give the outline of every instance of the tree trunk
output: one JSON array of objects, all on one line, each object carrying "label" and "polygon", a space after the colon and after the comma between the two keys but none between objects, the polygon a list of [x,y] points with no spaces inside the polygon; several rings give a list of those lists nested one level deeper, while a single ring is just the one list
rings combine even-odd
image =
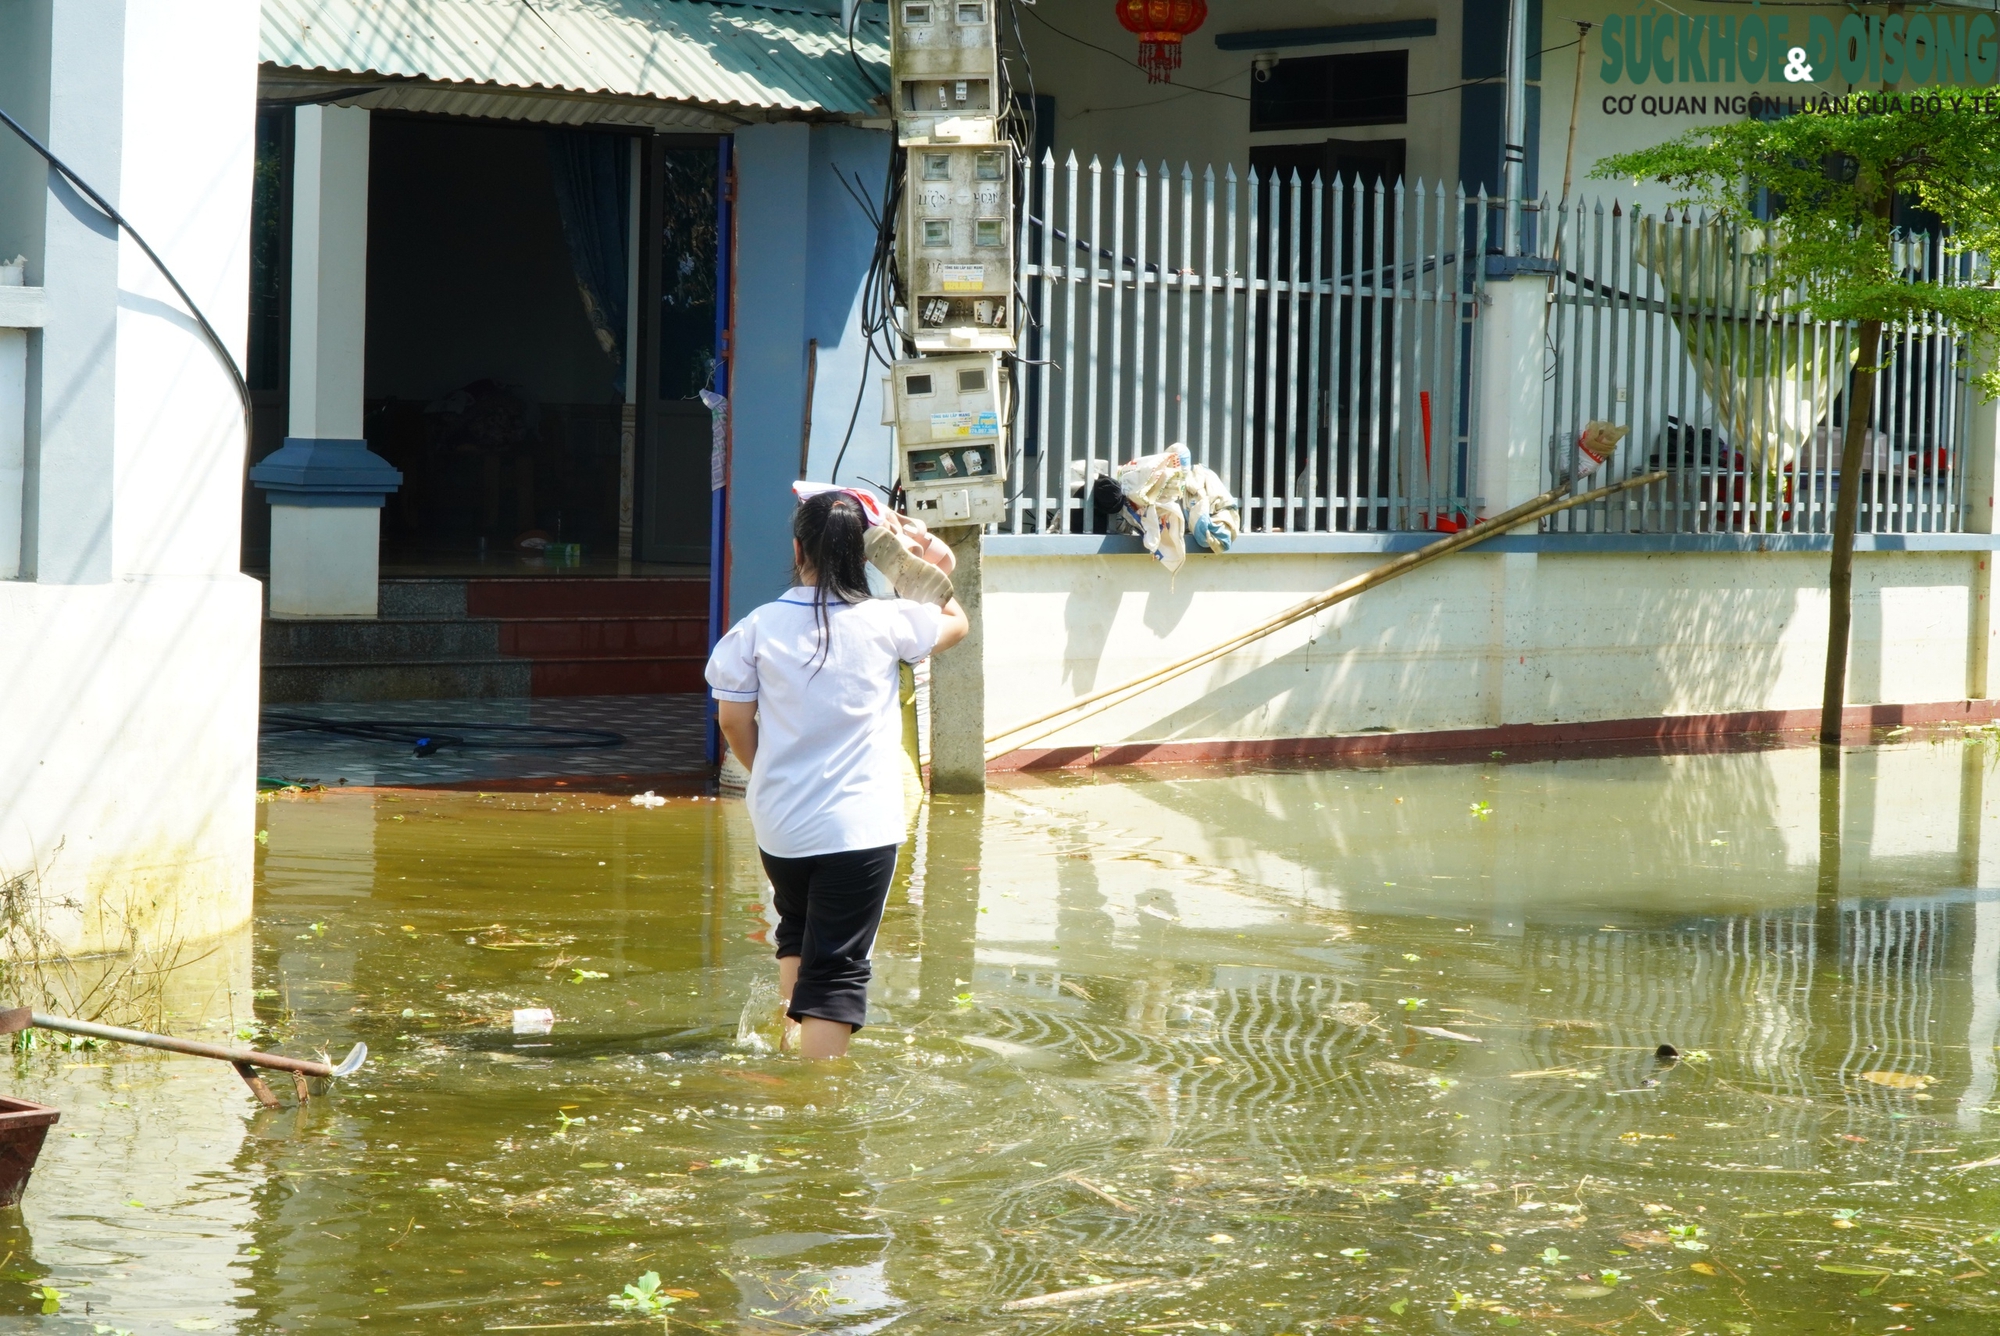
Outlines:
[{"label": "tree trunk", "polygon": [[1881,320],[1863,320],[1859,327],[1859,353],[1847,405],[1829,582],[1830,598],[1829,632],[1819,741],[1826,745],[1839,745],[1845,696],[1851,615],[1852,562],[1862,485],[1861,478],[1868,420],[1872,412],[1882,329]]}]

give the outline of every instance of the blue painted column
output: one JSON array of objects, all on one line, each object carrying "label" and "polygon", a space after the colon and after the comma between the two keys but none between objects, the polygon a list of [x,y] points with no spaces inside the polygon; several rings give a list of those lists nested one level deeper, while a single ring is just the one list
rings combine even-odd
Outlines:
[{"label": "blue painted column", "polygon": [[[875,230],[840,178],[856,179],[872,191],[884,177],[892,143],[885,132],[792,123],[749,126],[735,133],[735,286],[730,391],[732,421],[728,535],[729,623],[785,589],[791,564],[790,521],[803,444],[810,478],[827,481],[838,458],[840,483],[861,485],[863,478],[887,484],[893,471],[888,429],[881,424],[880,381],[886,369],[869,361],[860,326],[860,297],[874,248]],[[817,343],[817,378],[808,439],[805,395],[808,341]]]},{"label": "blue painted column", "polygon": [[791,563],[789,533],[804,407],[810,222],[811,127],[801,122],[746,126],[734,135],[733,157],[736,176],[734,332],[731,349],[731,453],[728,498],[729,623],[785,590]]}]

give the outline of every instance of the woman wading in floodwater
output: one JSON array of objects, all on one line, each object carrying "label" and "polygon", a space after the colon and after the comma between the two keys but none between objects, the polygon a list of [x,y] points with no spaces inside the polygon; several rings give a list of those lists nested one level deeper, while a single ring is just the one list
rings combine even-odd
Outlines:
[{"label": "woman wading in floodwater", "polygon": [[[750,776],[746,799],[780,922],[776,933],[780,996],[805,1058],[840,1058],[866,1017],[870,954],[906,828],[898,689],[899,667],[962,641],[970,626],[941,572],[919,559],[920,545],[887,522],[871,531],[862,507],[850,493],[825,490],[802,501],[793,518],[795,585],[782,598],[754,609],[719,642],[706,665],[722,732]],[[871,599],[865,568],[871,556],[900,596]],[[902,594],[936,598],[941,607]]]}]

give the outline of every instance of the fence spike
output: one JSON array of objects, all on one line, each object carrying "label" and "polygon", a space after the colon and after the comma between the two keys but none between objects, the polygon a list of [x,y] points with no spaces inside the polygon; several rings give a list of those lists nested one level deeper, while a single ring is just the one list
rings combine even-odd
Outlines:
[{"label": "fence spike", "polygon": [[1051,167],[1055,165],[1056,161],[1052,149],[1045,149],[1042,161],[1042,165],[1046,167]]},{"label": "fence spike", "polygon": [[1072,149],[1067,156],[1065,164],[1066,168],[1072,171],[1078,167],[1078,162],[1075,151]]}]

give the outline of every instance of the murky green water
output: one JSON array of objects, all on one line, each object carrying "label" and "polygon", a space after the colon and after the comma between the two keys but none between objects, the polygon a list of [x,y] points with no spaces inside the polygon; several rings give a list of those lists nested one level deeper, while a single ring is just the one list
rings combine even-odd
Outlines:
[{"label": "murky green water", "polygon": [[[367,1039],[377,1058],[330,1100],[258,1113],[226,1067],[117,1052],[35,1053],[18,1064],[10,1089],[65,1110],[21,1214],[0,1214],[0,1328],[51,1332],[581,1330],[635,1320],[606,1300],[648,1270],[678,1295],[672,1326],[738,1332],[1700,1332],[1992,1332],[2000,1306],[2000,1166],[1964,1167],[2000,1156],[2000,888],[2000,820],[1992,746],[1947,740],[1849,754],[1839,894],[1819,895],[1819,779],[1813,752],[1038,782],[932,807],[908,849],[878,951],[877,1014],[847,1067],[812,1071],[738,1037],[769,964],[754,845],[738,804],[678,798],[656,811],[583,795],[340,794],[271,803],[255,939],[189,968],[213,977],[186,1024],[255,1022],[291,1052]],[[561,1018],[549,1036],[512,1034],[512,1009],[549,1005]],[[1013,1302],[1114,1282],[1128,1287],[1035,1308]],[[67,1294],[46,1318],[29,1280]]]}]

